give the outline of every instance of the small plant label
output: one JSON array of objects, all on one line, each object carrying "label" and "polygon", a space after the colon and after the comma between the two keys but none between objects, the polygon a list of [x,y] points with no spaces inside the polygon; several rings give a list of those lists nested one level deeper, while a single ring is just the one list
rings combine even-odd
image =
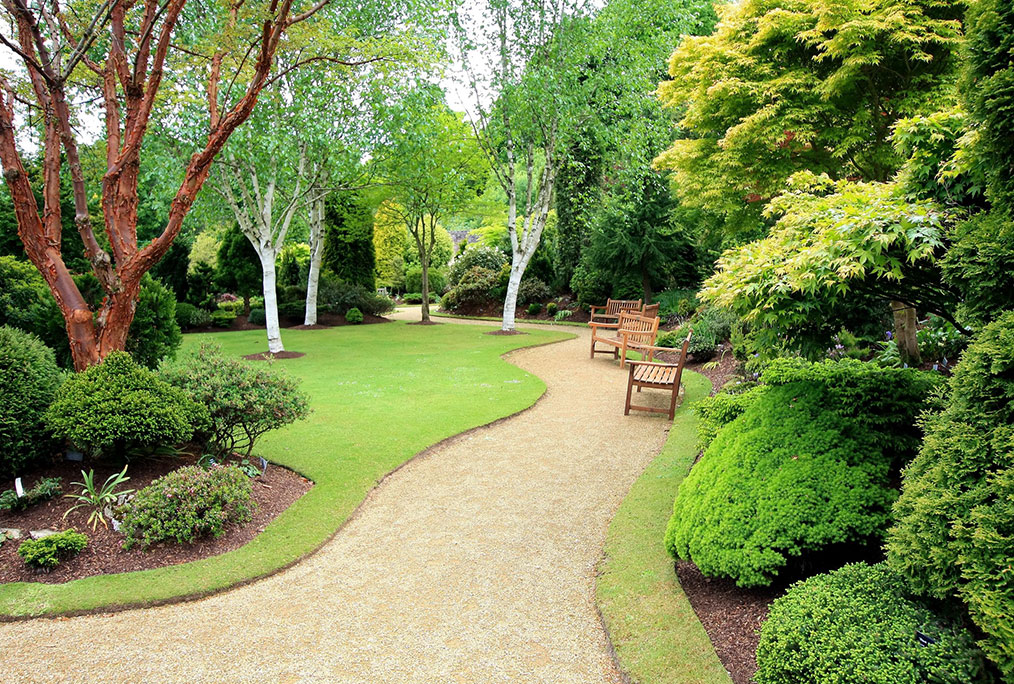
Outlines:
[{"label": "small plant label", "polygon": [[24,497],[24,491],[21,479],[20,477],[15,479],[15,488],[18,499]]}]

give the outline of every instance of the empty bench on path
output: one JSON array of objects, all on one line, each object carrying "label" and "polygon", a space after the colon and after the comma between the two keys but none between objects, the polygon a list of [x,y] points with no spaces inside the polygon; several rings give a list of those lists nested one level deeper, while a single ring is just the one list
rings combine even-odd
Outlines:
[{"label": "empty bench on path", "polygon": [[[681,382],[681,378],[686,359],[692,331],[684,341],[677,364],[651,362],[649,355],[649,361],[629,361],[630,366],[624,414],[628,416],[631,410],[661,413],[667,413],[670,420],[674,418]],[[632,405],[632,389],[636,386],[639,394],[644,387],[671,391],[671,398],[668,410],[655,407]],[[659,347],[652,347],[648,354],[658,351],[673,351],[670,349]]]},{"label": "empty bench on path", "polygon": [[606,306],[592,306],[590,309],[590,322],[596,323],[617,324],[621,313],[640,313],[642,309],[642,300],[618,300],[608,299]]},{"label": "empty bench on path", "polygon": [[[611,353],[615,358],[619,358],[621,369],[626,364],[626,351],[648,351],[648,360],[651,360],[659,324],[659,317],[649,317],[622,312],[617,323],[588,323],[592,330],[590,358],[594,358],[596,353]],[[604,344],[611,349],[598,349],[596,344]]]}]

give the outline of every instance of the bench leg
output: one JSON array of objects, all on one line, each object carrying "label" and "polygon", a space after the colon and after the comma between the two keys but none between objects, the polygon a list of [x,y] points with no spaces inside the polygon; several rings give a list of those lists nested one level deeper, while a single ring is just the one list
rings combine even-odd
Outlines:
[{"label": "bench leg", "polygon": [[678,378],[674,384],[670,407],[669,412],[669,421],[673,420],[675,412],[677,401],[679,394],[680,382]]},{"label": "bench leg", "polygon": [[593,333],[591,343],[590,359],[594,359],[595,349],[595,345],[596,339],[595,341],[594,331]]},{"label": "bench leg", "polygon": [[627,391],[626,392],[626,397],[624,415],[629,415],[630,411],[633,380],[635,366],[631,365],[629,370]]}]

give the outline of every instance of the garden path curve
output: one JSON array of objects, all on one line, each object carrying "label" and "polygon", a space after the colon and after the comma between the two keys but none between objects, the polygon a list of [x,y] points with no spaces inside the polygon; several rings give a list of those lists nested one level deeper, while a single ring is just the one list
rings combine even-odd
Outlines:
[{"label": "garden path curve", "polygon": [[[0,625],[3,681],[37,681],[195,682],[245,681],[414,682],[621,682],[594,603],[595,567],[601,555],[608,523],[631,485],[663,445],[668,422],[658,416],[621,414],[626,376],[608,356],[588,360],[588,329],[567,327],[578,339],[511,353],[510,361],[543,379],[549,389],[534,409],[448,441],[400,469],[374,490],[354,518],[317,553],[288,570],[258,582],[199,601],[103,615],[37,620]],[[419,316],[414,308],[396,317]]]}]

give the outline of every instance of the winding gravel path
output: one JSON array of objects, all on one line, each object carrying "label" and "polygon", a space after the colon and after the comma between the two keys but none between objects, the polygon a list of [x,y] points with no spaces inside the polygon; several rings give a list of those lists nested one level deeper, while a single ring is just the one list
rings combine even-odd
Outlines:
[{"label": "winding gravel path", "polygon": [[569,328],[580,335],[576,340],[514,352],[509,360],[546,381],[548,392],[532,410],[453,439],[398,471],[372,492],[354,519],[316,554],[292,568],[265,580],[199,601],[121,613],[0,625],[0,679],[6,682],[38,681],[193,682],[247,681],[408,682],[622,682],[594,604],[595,565],[601,556],[607,525],[629,487],[663,445],[667,422],[659,416],[621,415],[626,376],[608,356],[589,361],[587,329]]}]

